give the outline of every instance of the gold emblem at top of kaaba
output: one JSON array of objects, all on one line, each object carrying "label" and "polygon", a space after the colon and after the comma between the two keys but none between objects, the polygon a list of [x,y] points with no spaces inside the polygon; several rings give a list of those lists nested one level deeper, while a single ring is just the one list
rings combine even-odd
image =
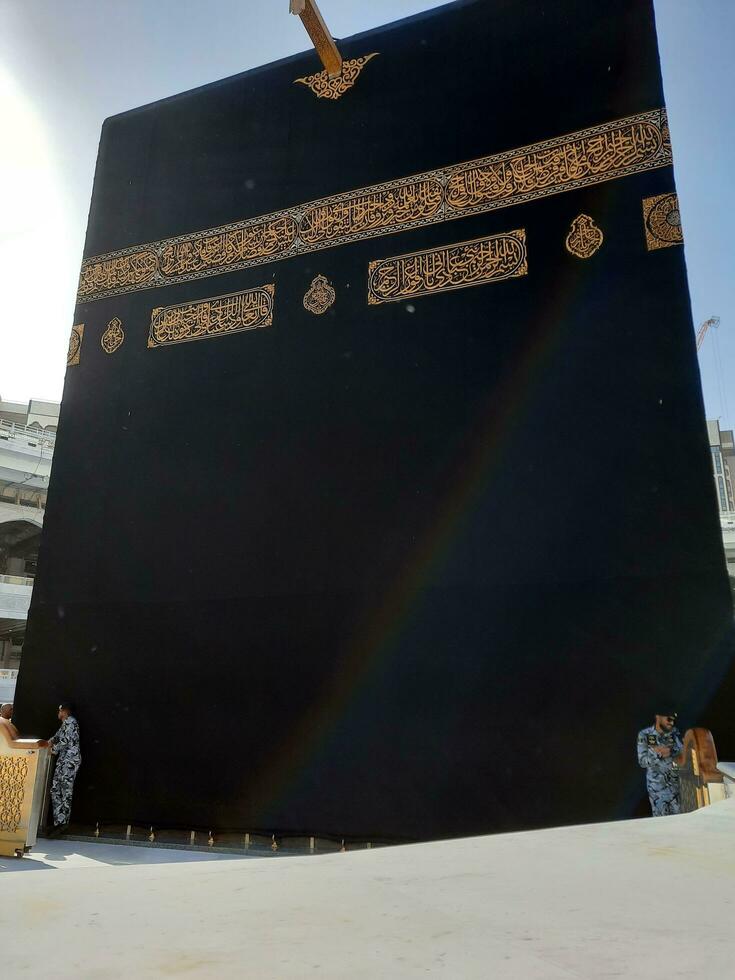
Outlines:
[{"label": "gold emblem at top of kaaba", "polygon": [[642,203],[647,250],[653,250],[683,243],[683,236],[678,199],[674,192],[642,199]]},{"label": "gold emblem at top of kaaba", "polygon": [[106,329],[101,338],[101,345],[104,351],[108,354],[114,353],[123,343],[125,336],[121,321],[118,317],[114,317],[108,324]]},{"label": "gold emblem at top of kaaba", "polygon": [[587,259],[594,255],[602,244],[604,238],[603,233],[590,216],[581,213],[573,221],[565,242],[567,250],[572,254],[581,259]]},{"label": "gold emblem at top of kaaba", "polygon": [[67,366],[76,365],[80,363],[80,356],[84,330],[84,324],[73,325],[69,343],[67,357]]},{"label": "gold emblem at top of kaaba", "polygon": [[317,315],[323,314],[334,302],[336,294],[334,288],[330,286],[327,279],[321,275],[317,275],[313,280],[310,287],[305,294],[303,300],[304,307],[310,312]]},{"label": "gold emblem at top of kaaba", "polygon": [[338,99],[354,85],[363,68],[379,52],[374,52],[364,56],[343,61],[340,74],[331,77],[326,70],[307,76],[295,79],[294,84],[298,83],[306,85],[319,98],[325,98],[333,100]]}]

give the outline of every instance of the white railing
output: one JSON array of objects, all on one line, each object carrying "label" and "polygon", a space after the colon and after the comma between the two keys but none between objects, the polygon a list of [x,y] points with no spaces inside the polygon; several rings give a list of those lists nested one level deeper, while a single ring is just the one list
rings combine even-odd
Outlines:
[{"label": "white railing", "polygon": [[48,431],[38,428],[8,421],[4,419],[0,419],[0,437],[13,438],[20,436],[42,447],[54,449],[56,433]]},{"label": "white railing", "polygon": [[34,579],[26,576],[18,576],[14,575],[0,574],[0,584],[4,584],[26,586],[32,587],[34,583]]}]

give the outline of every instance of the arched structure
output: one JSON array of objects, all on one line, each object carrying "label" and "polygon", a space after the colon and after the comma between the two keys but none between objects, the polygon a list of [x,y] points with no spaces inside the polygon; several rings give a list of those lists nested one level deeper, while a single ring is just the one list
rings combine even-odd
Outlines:
[{"label": "arched structure", "polygon": [[0,501],[0,668],[17,666],[25,634],[25,625],[31,598],[44,512],[39,509],[19,506]]}]

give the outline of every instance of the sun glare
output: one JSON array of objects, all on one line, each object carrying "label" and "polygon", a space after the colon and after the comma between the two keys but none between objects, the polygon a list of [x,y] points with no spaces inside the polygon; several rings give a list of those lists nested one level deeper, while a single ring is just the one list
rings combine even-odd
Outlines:
[{"label": "sun glare", "polygon": [[0,396],[25,402],[31,397],[60,398],[65,364],[64,354],[74,302],[74,286],[79,260],[70,243],[69,212],[51,144],[33,106],[10,75],[0,66],[0,116],[3,132],[3,151],[0,155],[0,273],[3,283],[3,315],[0,321]]}]

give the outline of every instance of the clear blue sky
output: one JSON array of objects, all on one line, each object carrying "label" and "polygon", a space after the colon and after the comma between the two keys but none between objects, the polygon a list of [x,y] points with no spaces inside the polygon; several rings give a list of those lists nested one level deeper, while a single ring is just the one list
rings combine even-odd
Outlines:
[{"label": "clear blue sky", "polygon": [[[3,121],[3,149],[0,155],[0,285],[5,304],[0,317],[0,395],[7,398],[60,397],[100,127],[107,116],[288,55],[310,46],[299,20],[289,15],[287,0],[25,0],[0,0],[0,117]],[[722,317],[721,329],[707,338],[700,357],[707,414],[729,425],[735,423],[735,282],[735,254],[732,102],[735,91],[735,0],[655,0],[658,32],[684,228],[694,320],[698,323],[715,313]],[[339,38],[441,4],[430,0],[319,0],[331,31]],[[28,272],[30,255],[47,263],[52,249],[61,256],[51,273],[46,264],[44,289]]]}]

